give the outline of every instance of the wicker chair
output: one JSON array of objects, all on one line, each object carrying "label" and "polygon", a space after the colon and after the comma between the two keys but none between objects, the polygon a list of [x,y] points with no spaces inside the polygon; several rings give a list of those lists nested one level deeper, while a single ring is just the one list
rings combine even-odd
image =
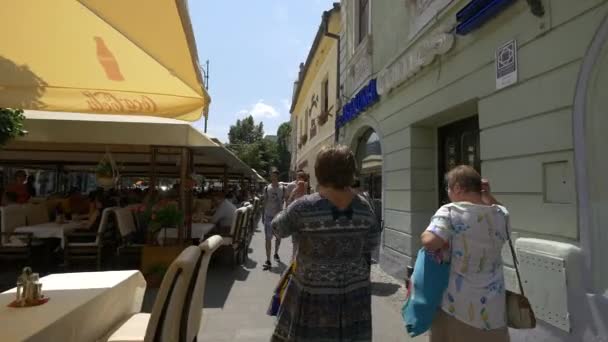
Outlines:
[{"label": "wicker chair", "polygon": [[111,207],[103,210],[99,226],[97,232],[80,232],[78,231],[70,233],[65,236],[66,241],[64,249],[64,257],[66,268],[69,268],[73,265],[74,261],[91,260],[95,261],[97,271],[101,270],[102,263],[102,259],[104,252],[112,248],[114,240],[112,234],[107,228],[110,215],[118,208]]}]

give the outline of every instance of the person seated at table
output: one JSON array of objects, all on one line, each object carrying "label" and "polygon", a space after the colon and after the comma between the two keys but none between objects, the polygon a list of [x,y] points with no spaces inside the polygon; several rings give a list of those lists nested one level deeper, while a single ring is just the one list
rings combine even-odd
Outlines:
[{"label": "person seated at table", "polygon": [[19,204],[23,204],[28,202],[30,195],[28,191],[27,186],[25,183],[27,178],[27,173],[23,170],[19,170],[15,172],[14,178],[14,182],[8,185],[5,192],[12,192],[16,194],[17,198],[16,202]]},{"label": "person seated at table", "polygon": [[246,202],[251,202],[251,198],[248,190],[246,189],[242,189],[239,194],[238,199],[238,204],[239,202],[242,207]]},{"label": "person seated at table", "polygon": [[83,196],[78,188],[72,188],[68,199],[69,207],[72,216],[82,216],[90,214],[91,197],[88,199]]},{"label": "person seated at table", "polygon": [[90,207],[87,221],[82,221],[81,226],[78,230],[85,231],[91,231],[95,232],[98,230],[101,219],[101,216],[104,208],[103,201],[104,201],[103,192],[98,191],[96,192],[92,192],[89,196],[90,203]]},{"label": "person seated at table", "polygon": [[30,197],[35,197],[36,195],[35,179],[34,175],[30,175],[27,177],[26,186],[27,190]]},{"label": "person seated at table", "polygon": [[237,209],[235,205],[228,199],[226,197],[225,193],[221,192],[217,192],[212,195],[212,200],[215,207],[215,211],[212,217],[207,220],[216,225],[212,232],[216,233],[221,234],[221,233],[228,234]]}]

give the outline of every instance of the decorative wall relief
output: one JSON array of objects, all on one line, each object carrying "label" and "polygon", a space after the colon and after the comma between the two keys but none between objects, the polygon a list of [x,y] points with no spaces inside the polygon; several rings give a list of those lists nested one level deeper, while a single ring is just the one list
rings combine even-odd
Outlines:
[{"label": "decorative wall relief", "polygon": [[454,43],[454,35],[446,28],[440,28],[433,33],[426,39],[409,51],[406,52],[400,57],[381,71],[378,76],[377,81],[377,91],[379,95],[383,95],[387,93],[392,89],[398,86],[409,79],[417,73],[424,67],[428,66],[435,60],[436,56],[445,54],[451,49]]},{"label": "decorative wall relief", "polygon": [[406,4],[409,9],[410,16],[409,20],[410,24],[410,32],[409,36],[413,37],[419,33],[432,19],[436,19],[438,14],[454,0],[406,0]]}]

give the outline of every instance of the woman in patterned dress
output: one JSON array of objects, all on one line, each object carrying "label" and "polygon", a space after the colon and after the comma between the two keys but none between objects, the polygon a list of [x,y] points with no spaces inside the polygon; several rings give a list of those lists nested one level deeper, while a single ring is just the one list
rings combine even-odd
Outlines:
[{"label": "woman in patterned dress", "polygon": [[452,203],[443,206],[434,215],[429,226],[422,235],[422,245],[430,251],[443,250],[446,245],[451,245],[450,277],[448,287],[444,293],[442,305],[432,324],[430,342],[472,342],[476,341],[509,342],[509,334],[506,326],[505,289],[501,251],[507,238],[508,230],[507,210],[496,202],[489,192],[489,185],[484,186],[479,173],[469,166],[458,166],[446,174],[448,195]]},{"label": "woman in patterned dress", "polygon": [[319,192],[305,196],[294,202],[273,220],[272,225],[275,233],[281,237],[297,235],[298,252],[295,272],[286,290],[284,299],[278,314],[278,322],[271,341],[321,342],[326,341],[371,341],[372,337],[370,268],[365,255],[379,244],[380,228],[369,203],[362,197],[355,194],[350,188],[356,171],[355,156],[346,146],[325,148],[318,154],[315,165],[315,175],[320,186]]}]

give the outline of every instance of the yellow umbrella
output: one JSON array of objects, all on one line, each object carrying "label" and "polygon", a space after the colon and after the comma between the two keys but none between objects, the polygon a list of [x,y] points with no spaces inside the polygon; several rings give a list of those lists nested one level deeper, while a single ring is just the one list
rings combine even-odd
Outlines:
[{"label": "yellow umbrella", "polygon": [[192,29],[185,0],[4,0],[0,1],[0,107],[47,110],[51,111],[158,116],[193,121],[207,114],[210,99],[203,86]]}]

